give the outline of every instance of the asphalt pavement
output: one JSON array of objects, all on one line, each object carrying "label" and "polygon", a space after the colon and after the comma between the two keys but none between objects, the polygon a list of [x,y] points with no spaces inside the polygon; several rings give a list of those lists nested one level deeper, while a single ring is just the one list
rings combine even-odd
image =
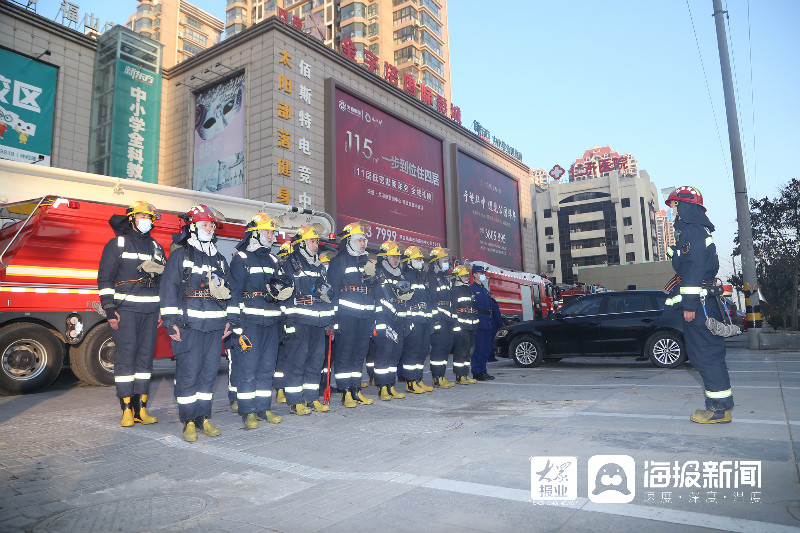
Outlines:
[{"label": "asphalt pavement", "polygon": [[[136,532],[140,531],[247,532],[504,532],[508,531],[633,532],[800,532],[800,477],[797,463],[800,428],[800,352],[748,351],[745,337],[728,341],[728,360],[736,404],[731,425],[697,425],[687,417],[703,405],[700,377],[690,365],[668,371],[631,358],[567,359],[530,369],[517,368],[506,358],[488,366],[497,380],[346,409],[334,395],[331,412],[292,416],[284,403],[272,409],[285,417],[283,423],[247,430],[228,407],[223,363],[216,385],[212,420],[223,435],[211,438],[200,433],[198,443],[183,442],[172,390],[172,361],[157,361],[148,412],[159,417],[158,424],[123,429],[113,388],[86,387],[66,371],[48,391],[33,395],[0,398],[0,532]],[[363,392],[375,399],[375,386]]]}]

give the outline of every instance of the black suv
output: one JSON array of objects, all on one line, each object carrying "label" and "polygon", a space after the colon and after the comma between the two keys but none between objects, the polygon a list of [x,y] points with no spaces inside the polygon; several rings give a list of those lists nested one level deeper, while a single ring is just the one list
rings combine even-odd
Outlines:
[{"label": "black suv", "polygon": [[495,355],[513,359],[516,365],[522,367],[536,367],[544,360],[557,360],[570,356],[633,356],[648,359],[657,367],[674,368],[686,362],[686,356],[682,331],[683,325],[682,314],[672,311],[664,313],[666,295],[663,291],[632,291],[606,292],[587,295],[570,302],[559,311],[546,317],[503,327],[497,333],[494,340]]}]

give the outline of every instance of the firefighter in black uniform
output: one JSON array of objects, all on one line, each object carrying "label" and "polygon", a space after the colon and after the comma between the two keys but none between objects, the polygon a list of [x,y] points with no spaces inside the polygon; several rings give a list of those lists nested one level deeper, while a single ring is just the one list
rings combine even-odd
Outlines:
[{"label": "firefighter in black uniform", "polygon": [[451,291],[452,285],[448,272],[450,265],[450,255],[448,251],[438,246],[431,250],[427,275],[427,284],[431,302],[435,304],[432,309],[433,323],[431,334],[430,367],[434,387],[446,389],[455,385],[445,378],[448,358],[453,348],[453,328],[455,320],[451,299]]},{"label": "firefighter in black uniform", "polygon": [[163,271],[166,260],[163,248],[150,234],[154,221],[160,217],[154,207],[147,202],[137,201],[128,208],[125,215],[114,214],[108,222],[117,236],[105,245],[98,269],[98,285],[101,304],[111,328],[116,350],[114,370],[116,390],[122,410],[121,427],[131,427],[136,422],[149,424],[157,422],[157,418],[147,414],[146,410],[158,323],[159,302],[158,287],[160,275]]},{"label": "firefighter in black uniform", "polygon": [[456,318],[454,329],[453,364],[457,384],[473,384],[478,382],[469,377],[470,362],[475,346],[475,338],[479,323],[478,312],[475,306],[474,298],[469,283],[469,273],[465,266],[459,265],[454,268],[452,274],[454,283],[451,293],[451,298]]},{"label": "firefighter in black uniform", "polygon": [[711,333],[705,323],[707,316],[722,322],[721,312],[712,295],[709,299],[709,305],[704,305],[708,289],[714,286],[719,267],[717,252],[711,234],[715,228],[706,215],[701,193],[695,187],[683,186],[672,192],[666,202],[676,216],[674,227],[678,236],[676,245],[667,250],[679,280],[666,304],[681,313],[685,322],[683,330],[688,359],[699,372],[703,380],[705,392],[705,409],[697,411],[690,416],[690,420],[697,423],[728,423],[732,420],[731,411],[734,405],[729,375],[726,364],[726,347],[724,338]]},{"label": "firefighter in black uniform", "polygon": [[[284,315],[281,315],[281,323],[279,327],[279,344],[277,360],[273,380],[273,386],[276,391],[276,402],[281,403],[286,403],[286,398],[284,390],[284,372],[286,353],[284,342],[284,338],[285,330],[283,326]],[[278,255],[282,272],[282,266],[292,252],[292,244],[291,240],[286,240],[281,245],[279,249]]]},{"label": "firefighter in black uniform", "polygon": [[345,407],[351,408],[361,404],[372,404],[373,400],[364,396],[361,392],[361,378],[365,360],[369,347],[370,338],[375,324],[375,305],[369,289],[377,283],[375,275],[375,264],[369,261],[366,249],[367,241],[364,229],[358,223],[352,223],[345,226],[340,235],[339,253],[331,259],[328,267],[327,278],[331,286],[331,298],[336,307],[337,338],[333,352],[333,368],[337,387],[342,393],[342,402]]},{"label": "firefighter in black uniform", "polygon": [[407,247],[403,255],[403,278],[410,283],[413,294],[411,299],[407,302],[406,323],[406,336],[403,347],[402,364],[402,374],[406,384],[406,391],[418,394],[434,391],[433,387],[424,384],[422,380],[425,359],[430,349],[432,309],[423,271],[424,263],[424,256],[418,247],[412,245]]},{"label": "firefighter in black uniform", "polygon": [[179,418],[184,425],[183,438],[189,442],[196,441],[198,427],[209,437],[221,434],[209,421],[213,396],[213,387],[219,368],[222,340],[230,334],[227,322],[227,301],[230,297],[228,264],[215,245],[216,222],[222,218],[205,205],[196,205],[181,217],[185,223],[181,231],[173,235],[174,245],[162,277],[160,291],[162,321],[172,340],[172,351],[176,358],[175,389]]},{"label": "firefighter in black uniform", "polygon": [[323,269],[318,257],[319,235],[312,226],[301,226],[293,238],[293,251],[282,266],[283,273],[293,279],[294,289],[293,297],[283,301],[281,307],[285,317],[284,327],[285,331],[284,342],[286,353],[284,369],[284,391],[291,412],[298,415],[308,415],[311,411],[326,412],[331,408],[319,401],[320,375],[326,353],[326,329],[332,329],[335,312],[329,295],[330,287],[324,276]]},{"label": "firefighter in black uniform", "polygon": [[231,298],[228,304],[228,321],[232,334],[230,353],[232,362],[231,381],[236,389],[238,413],[242,416],[246,428],[257,428],[260,420],[275,424],[280,423],[283,418],[271,412],[272,388],[273,375],[275,370],[279,343],[279,324],[281,313],[279,303],[292,294],[292,280],[283,277],[279,270],[279,259],[270,252],[275,239],[276,223],[267,213],[258,213],[248,224],[231,262]]}]

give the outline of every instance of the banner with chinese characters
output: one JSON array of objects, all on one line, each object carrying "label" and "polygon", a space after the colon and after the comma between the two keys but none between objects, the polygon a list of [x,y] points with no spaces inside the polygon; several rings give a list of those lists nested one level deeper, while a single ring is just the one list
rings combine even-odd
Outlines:
[{"label": "banner with chinese characters", "polygon": [[0,48],[0,158],[17,161],[50,166],[55,96],[58,69],[54,67]]},{"label": "banner with chinese characters", "polygon": [[390,239],[406,245],[417,245],[428,249],[446,245],[442,142],[337,88],[334,101],[336,107],[335,130],[337,221],[338,229],[353,221],[367,221],[371,226],[369,239],[378,243]]},{"label": "banner with chinese characters", "polygon": [[244,109],[245,76],[242,74],[197,95],[195,110],[194,161],[193,190],[211,192],[240,197],[244,197],[244,144],[246,119]]},{"label": "banner with chinese characters", "polygon": [[498,267],[522,271],[522,257],[521,234],[519,216],[519,198],[517,181],[459,151],[457,156],[461,247],[463,259],[484,261]]},{"label": "banner with chinese characters", "polygon": [[121,59],[117,59],[114,94],[114,109],[111,142],[111,157],[109,171],[110,176],[134,179],[157,184],[160,117],[161,85],[161,76],[155,73]]}]

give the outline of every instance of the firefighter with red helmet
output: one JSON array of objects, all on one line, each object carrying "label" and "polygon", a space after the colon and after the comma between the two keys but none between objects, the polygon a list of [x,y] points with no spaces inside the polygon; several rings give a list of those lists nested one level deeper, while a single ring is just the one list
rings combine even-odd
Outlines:
[{"label": "firefighter with red helmet", "polygon": [[457,384],[474,384],[478,381],[469,377],[471,356],[475,348],[475,337],[479,324],[478,311],[475,304],[475,300],[469,282],[469,271],[462,265],[458,265],[452,270],[453,284],[451,295],[452,305],[456,319],[454,327],[453,364]]},{"label": "firefighter with red helmet", "polygon": [[715,228],[706,215],[703,198],[699,190],[690,186],[681,186],[671,193],[666,202],[676,216],[674,226],[677,237],[677,244],[667,250],[680,283],[675,285],[667,301],[667,306],[681,313],[684,320],[683,332],[688,359],[701,375],[705,392],[705,409],[698,410],[689,417],[691,421],[704,424],[728,423],[732,420],[731,411],[734,405],[729,375],[726,363],[726,345],[723,337],[713,335],[706,325],[707,316],[722,322],[722,314],[712,295],[709,299],[711,305],[704,305],[709,289],[714,287],[719,265],[716,248],[711,235]]},{"label": "firefighter with red helmet", "polygon": [[408,281],[413,292],[412,298],[408,301],[406,315],[407,331],[403,346],[403,352],[401,360],[403,378],[406,383],[406,391],[418,394],[434,391],[434,388],[422,383],[424,363],[430,349],[432,310],[428,290],[425,283],[424,262],[424,257],[421,250],[417,247],[412,245],[407,247],[403,254],[403,279]]},{"label": "firefighter with red helmet", "polygon": [[431,250],[427,275],[427,283],[432,303],[436,302],[432,309],[433,324],[431,334],[430,367],[434,388],[452,388],[454,384],[445,378],[448,358],[453,349],[453,328],[455,319],[452,306],[451,297],[452,284],[448,271],[450,267],[450,255],[448,251],[441,247],[436,246]]},{"label": "firefighter with red helmet", "polygon": [[157,422],[157,418],[149,415],[146,411],[158,323],[159,303],[159,283],[166,261],[163,247],[149,234],[155,222],[160,216],[152,205],[144,201],[137,201],[128,208],[125,215],[115,214],[110,218],[109,224],[117,235],[105,245],[98,268],[98,285],[100,301],[110,327],[116,348],[114,371],[116,390],[122,410],[121,427],[131,427],[136,422],[151,424]]},{"label": "firefighter with red helmet", "polygon": [[229,326],[232,332],[229,353],[231,357],[231,383],[236,389],[238,414],[242,416],[245,428],[257,428],[260,420],[275,424],[280,423],[283,418],[271,412],[272,384],[277,360],[279,340],[280,302],[290,297],[293,290],[292,280],[281,275],[279,260],[270,250],[275,240],[276,222],[266,213],[258,213],[247,224],[244,235],[238,244],[230,265],[231,298],[228,303],[227,313]]},{"label": "firefighter with red helmet", "polygon": [[320,376],[326,353],[326,329],[332,329],[335,312],[329,295],[330,287],[327,281],[318,254],[320,236],[313,227],[304,225],[299,228],[292,239],[293,250],[282,266],[283,274],[293,279],[294,289],[293,296],[283,301],[281,307],[285,316],[284,331],[284,344],[286,352],[284,371],[284,392],[292,414],[307,415],[313,411],[326,412],[331,408],[319,401]]},{"label": "firefighter with red helmet", "polygon": [[184,426],[183,437],[187,442],[196,441],[198,428],[211,437],[221,433],[210,421],[213,387],[218,371],[222,339],[230,334],[227,316],[227,302],[230,298],[230,276],[228,264],[215,245],[216,222],[222,222],[221,217],[206,205],[196,205],[181,217],[185,223],[181,231],[173,235],[173,248],[163,273],[160,288],[161,310],[163,324],[172,340],[172,351],[176,358],[175,391],[179,417]]}]

